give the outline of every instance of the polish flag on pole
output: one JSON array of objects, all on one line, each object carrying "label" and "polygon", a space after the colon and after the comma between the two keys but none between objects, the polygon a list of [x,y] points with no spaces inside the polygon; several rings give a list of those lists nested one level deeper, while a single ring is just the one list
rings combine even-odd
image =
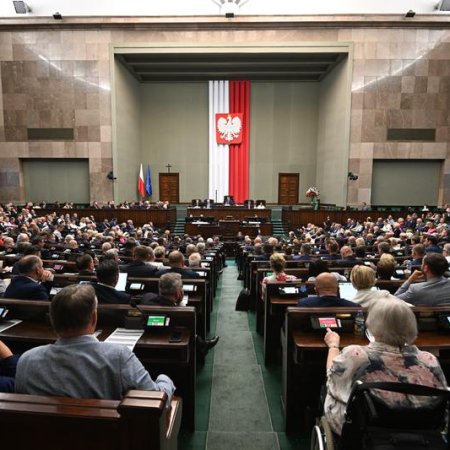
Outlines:
[{"label": "polish flag on pole", "polygon": [[138,190],[141,196],[141,197],[145,197],[145,185],[143,171],[143,167],[141,163],[140,167],[140,171],[138,183]]}]

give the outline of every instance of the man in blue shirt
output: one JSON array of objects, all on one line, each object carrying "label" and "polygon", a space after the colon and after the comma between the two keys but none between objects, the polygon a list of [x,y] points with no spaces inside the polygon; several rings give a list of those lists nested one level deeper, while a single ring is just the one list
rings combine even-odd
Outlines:
[{"label": "man in blue shirt", "polygon": [[97,321],[97,301],[93,287],[89,285],[71,285],[61,290],[53,299],[50,308],[50,318],[58,338],[56,343],[34,348],[24,353],[18,362],[16,376],[16,392],[29,394],[63,396],[79,398],[121,399],[130,389],[163,391],[167,393],[170,400],[175,388],[169,377],[160,374],[155,382],[133,352],[126,346],[98,341],[94,334]]},{"label": "man in blue shirt", "polygon": [[315,307],[358,307],[360,305],[345,299],[338,297],[338,283],[336,277],[331,273],[321,273],[316,278],[315,284],[316,296],[307,297],[299,300],[298,305],[302,307],[306,306]]}]

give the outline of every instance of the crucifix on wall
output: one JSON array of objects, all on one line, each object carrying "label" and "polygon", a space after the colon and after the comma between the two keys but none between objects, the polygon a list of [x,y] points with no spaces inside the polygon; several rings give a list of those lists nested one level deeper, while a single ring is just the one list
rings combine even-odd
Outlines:
[{"label": "crucifix on wall", "polygon": [[167,172],[170,173],[170,168],[171,170],[172,164],[171,166],[169,162],[165,167],[167,168]]}]

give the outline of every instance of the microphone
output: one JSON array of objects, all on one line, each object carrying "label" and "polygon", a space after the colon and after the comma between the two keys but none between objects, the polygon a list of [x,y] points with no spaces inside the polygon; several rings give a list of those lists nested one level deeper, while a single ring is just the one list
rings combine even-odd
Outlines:
[{"label": "microphone", "polygon": [[137,310],[140,314],[140,316],[134,315],[129,315],[131,311],[128,311],[128,315],[125,318],[125,324],[124,324],[126,329],[143,329],[144,327],[143,319],[145,315],[145,312],[140,308],[135,300],[130,300],[130,306],[131,306]]}]

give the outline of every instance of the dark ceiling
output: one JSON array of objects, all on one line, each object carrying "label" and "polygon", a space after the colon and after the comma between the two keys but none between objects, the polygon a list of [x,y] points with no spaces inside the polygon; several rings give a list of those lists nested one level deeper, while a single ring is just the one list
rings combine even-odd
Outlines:
[{"label": "dark ceiling", "polygon": [[152,82],[182,82],[191,81],[247,79],[254,81],[292,81],[315,82],[321,81],[331,69],[347,55],[343,53],[213,53],[209,54],[191,53],[161,54],[128,53],[116,55],[138,80],[143,83]]}]

